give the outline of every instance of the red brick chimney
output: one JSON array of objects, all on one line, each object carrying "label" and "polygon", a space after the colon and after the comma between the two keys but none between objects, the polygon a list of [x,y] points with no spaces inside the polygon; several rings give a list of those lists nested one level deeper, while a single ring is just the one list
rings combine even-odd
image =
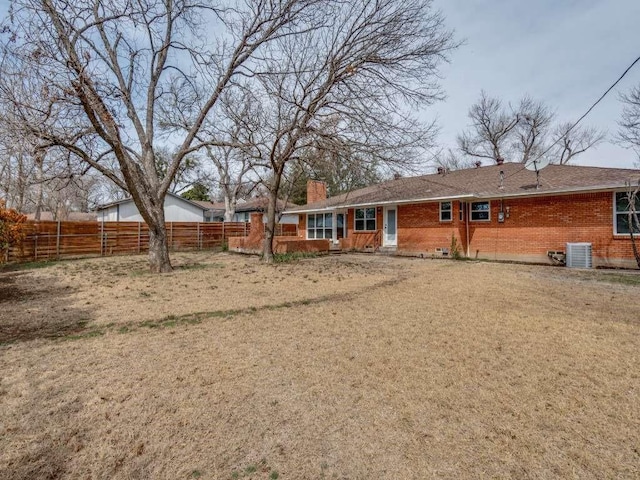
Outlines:
[{"label": "red brick chimney", "polygon": [[321,201],[326,200],[327,194],[326,183],[321,181],[311,180],[307,180],[307,203],[309,204]]}]

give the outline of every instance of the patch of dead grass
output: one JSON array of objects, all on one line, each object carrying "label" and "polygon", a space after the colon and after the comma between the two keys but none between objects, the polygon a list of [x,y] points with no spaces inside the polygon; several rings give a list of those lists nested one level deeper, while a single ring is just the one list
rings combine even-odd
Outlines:
[{"label": "patch of dead grass", "polygon": [[[193,310],[178,302],[159,315],[176,314],[172,328],[138,328],[124,335],[106,326],[105,335],[72,342],[30,341],[0,349],[0,478],[194,478],[239,478],[268,479],[275,471],[281,479],[434,478],[634,478],[640,475],[640,351],[637,286],[596,281],[563,269],[466,262],[427,261],[358,256],[311,259],[283,269],[262,266],[244,257],[184,258],[223,266],[193,269],[197,274],[227,272],[230,285],[243,285],[246,273],[288,278],[286,291],[274,287],[268,303],[244,296],[236,297],[234,315],[209,315],[198,323],[178,322],[179,316],[218,309]],[[133,281],[181,283],[184,271],[157,278],[133,277]],[[148,304],[140,300],[129,315],[149,319]],[[89,276],[78,263],[75,280],[80,286]],[[194,290],[181,294],[198,303]],[[282,302],[283,295],[299,301]]]}]

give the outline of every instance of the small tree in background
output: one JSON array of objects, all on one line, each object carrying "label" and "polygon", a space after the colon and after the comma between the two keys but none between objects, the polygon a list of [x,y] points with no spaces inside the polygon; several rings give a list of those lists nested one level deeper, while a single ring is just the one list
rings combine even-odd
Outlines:
[{"label": "small tree in background", "polygon": [[640,181],[635,185],[631,182],[627,182],[627,189],[626,194],[628,205],[628,221],[630,238],[635,259],[638,266],[640,269],[640,253],[636,241],[636,236],[640,231],[640,221],[638,215],[640,200]]},{"label": "small tree in background", "polygon": [[182,193],[180,196],[188,200],[195,201],[210,201],[211,197],[210,190],[208,186],[202,183],[195,183],[190,189]]},{"label": "small tree in background", "polygon": [[6,208],[6,203],[2,200],[0,200],[0,259],[7,261],[10,247],[17,246],[21,244],[25,237],[24,224],[26,220],[26,217],[15,210]]}]

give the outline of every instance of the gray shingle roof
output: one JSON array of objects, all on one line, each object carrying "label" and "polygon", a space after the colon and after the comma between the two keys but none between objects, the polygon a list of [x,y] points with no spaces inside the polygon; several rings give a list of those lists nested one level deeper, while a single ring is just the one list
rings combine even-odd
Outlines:
[{"label": "gray shingle roof", "polygon": [[[235,212],[238,213],[244,212],[265,211],[269,201],[268,197],[258,197],[260,198],[255,198],[244,201],[239,201],[236,206]],[[219,202],[215,203],[203,201],[194,202],[206,209],[213,210],[220,210],[224,212],[225,208],[224,202]],[[277,199],[277,208],[279,212],[285,208],[293,208],[298,206],[296,204],[289,202],[285,203],[283,200]]]},{"label": "gray shingle roof", "polygon": [[[531,195],[547,195],[582,191],[614,189],[624,187],[626,181],[630,180],[636,182],[640,179],[640,170],[562,165],[550,165],[539,172],[540,188],[536,190],[536,172],[525,169],[522,163],[506,163],[502,165],[495,165],[454,171],[443,174],[435,174],[412,177],[401,178],[350,192],[318,202],[299,207],[288,209],[287,212],[295,212],[386,203],[408,203],[414,201],[423,201],[462,198],[495,198]],[[501,170],[505,175],[501,186],[500,177]]]}]

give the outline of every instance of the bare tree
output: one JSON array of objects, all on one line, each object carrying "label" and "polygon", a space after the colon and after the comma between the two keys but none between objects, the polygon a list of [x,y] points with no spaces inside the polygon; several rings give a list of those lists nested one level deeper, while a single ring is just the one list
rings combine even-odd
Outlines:
[{"label": "bare tree", "polygon": [[618,140],[625,147],[633,149],[637,155],[640,163],[640,85],[633,87],[629,93],[621,95],[621,99],[624,105],[623,109],[622,116],[619,122]]},{"label": "bare tree", "polygon": [[562,165],[567,164],[575,157],[602,142],[606,133],[593,127],[583,127],[585,128],[576,127],[572,128],[572,123],[564,123],[557,126],[553,134],[553,142],[556,146],[552,149],[550,154],[551,162]]},{"label": "bare tree", "polygon": [[479,101],[470,108],[468,115],[472,122],[470,131],[462,133],[458,138],[458,144],[461,151],[465,154],[472,157],[490,159],[494,161],[508,157],[511,135],[519,122],[519,117],[503,107],[501,100],[489,96],[485,91],[481,91]]},{"label": "bare tree", "polygon": [[[145,0],[134,2],[43,0],[17,0],[5,30],[5,48],[21,72],[28,72],[27,83],[37,78],[44,87],[41,94],[55,99],[58,106],[46,128],[34,121],[29,127],[51,145],[65,148],[129,192],[149,228],[149,261],[152,271],[163,272],[171,270],[164,218],[164,199],[185,157],[205,146],[196,136],[233,76],[243,73],[255,53],[270,40],[294,34],[298,21],[316,0],[248,0],[226,7],[209,5],[191,0]],[[180,118],[188,128],[178,136],[173,129],[163,128],[158,116],[169,113]],[[158,147],[175,145],[171,159],[164,172],[159,172],[155,158]],[[117,168],[112,170],[100,160],[115,157]],[[203,83],[209,86],[205,96],[199,95]],[[31,115],[29,105],[23,101],[20,107]]]},{"label": "bare tree", "polygon": [[554,116],[547,106],[541,102],[535,101],[528,96],[524,96],[521,100],[516,111],[513,116],[517,121],[517,125],[514,131],[516,139],[516,143],[513,151],[518,153],[518,157],[514,160],[524,163],[542,154],[546,146],[546,141]]},{"label": "bare tree", "polygon": [[554,127],[555,114],[547,105],[528,96],[524,96],[516,107],[504,107],[499,99],[490,97],[482,90],[479,101],[471,107],[469,114],[472,124],[469,130],[458,136],[458,144],[460,151],[468,157],[490,159],[495,162],[506,161],[525,163],[535,158],[544,156],[552,163],[565,164],[599,143],[604,139],[604,132],[590,127],[576,127],[569,123],[564,123]]},{"label": "bare tree", "polygon": [[433,11],[429,0],[363,0],[356,2],[327,2],[322,15],[305,34],[294,38],[284,37],[269,45],[265,70],[247,81],[245,88],[253,92],[261,104],[259,119],[260,129],[255,132],[256,167],[264,167],[269,173],[265,177],[269,194],[264,252],[264,261],[272,261],[276,205],[289,163],[303,160],[303,153],[314,147],[346,151],[382,165],[392,165],[397,168],[415,165],[424,149],[432,144],[434,126],[420,124],[410,115],[410,108],[428,105],[442,97],[436,83],[437,68],[454,45],[439,13]]},{"label": "bare tree", "polygon": [[[624,104],[621,120],[619,122],[618,140],[622,145],[635,151],[639,159],[638,164],[640,167],[640,84],[632,89],[628,94],[621,95],[621,99]],[[627,183],[626,195],[628,216],[627,220],[633,251],[638,267],[640,268],[640,252],[636,242],[636,234],[640,232],[640,223],[638,210],[640,210],[640,180],[633,183],[630,179]]]},{"label": "bare tree", "polygon": [[630,238],[635,259],[638,266],[640,269],[640,250],[637,245],[636,240],[636,234],[640,233],[640,222],[638,209],[640,211],[640,179],[635,185],[632,181],[627,181],[626,199],[628,206],[627,205],[628,216],[627,220],[629,229]]},{"label": "bare tree", "polygon": [[226,145],[207,145],[205,149],[206,157],[214,167],[218,177],[217,186],[222,196],[225,206],[224,220],[229,222],[233,220],[240,196],[250,195],[256,185],[255,179],[250,178],[254,168],[255,151],[253,146],[255,133],[259,127],[257,123],[259,102],[250,91],[241,89],[228,89],[220,98],[215,122],[208,122],[203,128],[200,138],[215,138],[225,141]]}]

